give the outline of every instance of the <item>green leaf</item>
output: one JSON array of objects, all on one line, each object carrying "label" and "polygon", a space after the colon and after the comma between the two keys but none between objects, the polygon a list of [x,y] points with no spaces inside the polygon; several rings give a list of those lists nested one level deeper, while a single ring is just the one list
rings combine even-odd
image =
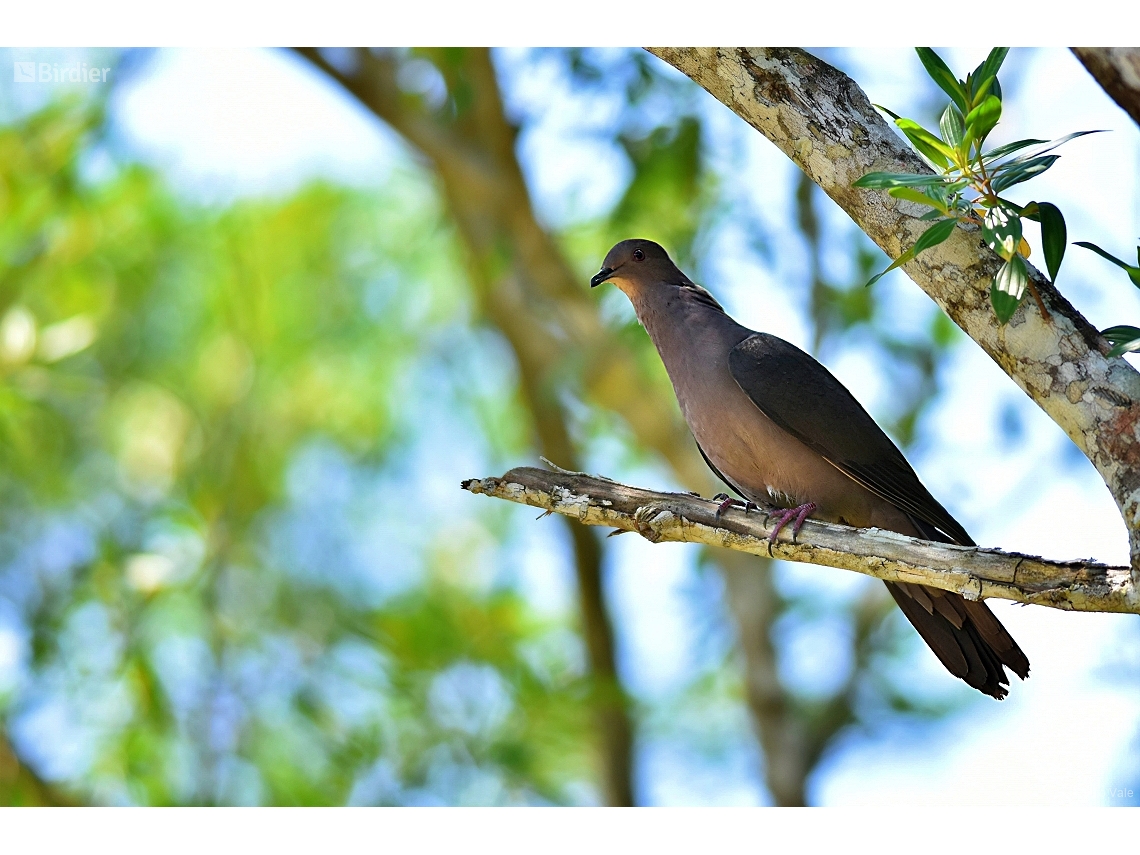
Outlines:
[{"label": "green leaf", "polygon": [[994,284],[998,291],[1005,293],[1019,300],[1024,296],[1028,282],[1028,273],[1025,261],[1020,255],[1014,255],[1002,265],[994,279]]},{"label": "green leaf", "polygon": [[[1075,242],[1075,245],[1091,250],[1125,270],[1133,284],[1140,288],[1140,267],[1135,267],[1117,258],[1098,246],[1089,242],[1080,241],[1082,242]],[[1140,247],[1138,247],[1138,261],[1140,261]]]},{"label": "green leaf", "polygon": [[[975,70],[972,75],[974,87],[970,93],[971,100],[975,100],[980,96],[984,95],[996,79],[999,70],[1009,51],[1008,47],[995,47],[990,52],[987,57]],[[1000,94],[995,93],[999,99],[1000,101]]]},{"label": "green leaf", "polygon": [[1016,254],[1023,232],[1020,217],[1017,212],[1003,205],[996,205],[986,212],[981,229],[983,237],[987,244],[1007,261]]},{"label": "green leaf", "polygon": [[945,214],[945,205],[941,202],[916,189],[909,187],[893,187],[888,190],[888,195],[900,199],[917,203],[935,208],[939,212]]},{"label": "green leaf", "polygon": [[991,284],[991,290],[990,294],[991,304],[999,323],[1003,325],[1009,322],[1021,301],[1016,299],[1005,293],[998,291],[995,284]]},{"label": "green leaf", "polygon": [[872,172],[866,174],[854,182],[852,186],[869,189],[884,189],[907,186],[912,187],[942,184],[945,180],[943,176],[935,174],[891,173],[879,172]]},{"label": "green leaf", "polygon": [[1055,283],[1067,247],[1067,231],[1065,221],[1061,212],[1056,206],[1050,203],[1037,203],[1038,217],[1041,224],[1042,246],[1048,272],[1051,280]]},{"label": "green leaf", "polygon": [[949,104],[940,119],[940,129],[944,140],[953,148],[958,148],[962,142],[965,134],[965,126],[962,114],[954,104]]},{"label": "green leaf", "polygon": [[864,287],[870,287],[881,278],[888,273],[913,259],[917,253],[913,246],[897,258],[884,270],[870,278]]},{"label": "green leaf", "polygon": [[968,187],[970,183],[968,179],[962,178],[952,179],[947,175],[944,183],[937,185],[933,185],[927,188],[927,192],[933,196],[942,199],[949,204],[955,195],[959,194]]},{"label": "green leaf", "polygon": [[983,81],[979,82],[980,78],[972,77],[971,88],[971,102],[975,104],[979,103],[981,99],[989,95],[993,84],[996,80],[996,77],[987,78]]},{"label": "green leaf", "polygon": [[902,117],[892,111],[884,106],[877,104],[872,105],[877,109],[890,115],[893,120],[897,121],[902,118]]},{"label": "green leaf", "polygon": [[905,263],[913,259],[913,251],[908,251],[901,255],[885,269],[879,273],[871,277],[867,282],[864,287],[869,288],[885,275]]},{"label": "green leaf", "polygon": [[991,303],[1000,324],[1007,324],[1025,295],[1028,279],[1027,267],[1021,256],[1015,254],[1003,264],[991,283]]},{"label": "green leaf", "polygon": [[921,221],[928,221],[937,219],[945,215],[941,210],[933,209],[932,210],[924,214],[918,218]]},{"label": "green leaf", "polygon": [[948,203],[949,197],[949,193],[948,189],[950,185],[944,183],[931,185],[925,188],[923,192],[944,205]]},{"label": "green leaf", "polygon": [[937,84],[944,91],[963,114],[968,113],[968,104],[965,90],[961,82],[956,78],[942,59],[930,47],[917,47],[916,52],[928,74]]},{"label": "green leaf", "polygon": [[866,283],[865,287],[870,287],[887,273],[912,260],[921,252],[945,241],[953,231],[957,223],[957,219],[947,219],[938,222],[927,229],[918,239],[913,246],[897,258],[884,270],[874,276]]},{"label": "green leaf", "polygon": [[1047,144],[1049,140],[1029,139],[1025,139],[1006,144],[998,147],[983,155],[983,161],[988,164],[1016,151],[1030,146]]},{"label": "green leaf", "polygon": [[957,223],[957,219],[946,219],[936,223],[926,230],[918,239],[912,248],[914,255],[939,244],[948,239],[953,232]]},{"label": "green leaf", "polygon": [[1136,269],[1126,262],[1112,255],[1098,246],[1090,242],[1080,241],[1074,244],[1076,245],[1091,250],[1120,267],[1126,270]]},{"label": "green leaf", "polygon": [[1026,154],[1007,162],[1004,166],[1009,166],[1044,154],[1075,138],[1091,134],[1105,132],[1105,130],[1091,130],[1071,133],[1061,138],[1049,141],[1035,140],[1024,140],[1002,146],[985,155],[983,161],[988,164],[1022,148],[1033,145],[1047,145],[1047,148]]},{"label": "green leaf", "polygon": [[1008,168],[1000,167],[997,176],[990,182],[994,192],[999,193],[1008,188],[1031,178],[1046,171],[1059,159],[1059,155],[1049,155],[1042,157],[1036,157]]},{"label": "green leaf", "polygon": [[1002,106],[1001,100],[991,94],[983,99],[981,103],[966,115],[966,135],[976,139],[979,150],[984,140],[996,125],[1001,116]]},{"label": "green leaf", "polygon": [[903,132],[918,151],[931,162],[943,169],[948,168],[950,161],[953,157],[953,151],[940,139],[917,123],[912,120],[899,118],[895,123]]},{"label": "green leaf", "polygon": [[1134,352],[1140,350],[1140,328],[1129,326],[1115,326],[1102,331],[1101,335],[1114,345],[1107,355],[1111,357],[1122,355],[1126,352]]}]

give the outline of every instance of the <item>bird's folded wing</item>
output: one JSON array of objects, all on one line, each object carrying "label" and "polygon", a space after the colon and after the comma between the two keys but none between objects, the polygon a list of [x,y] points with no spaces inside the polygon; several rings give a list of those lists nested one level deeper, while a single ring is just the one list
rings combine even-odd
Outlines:
[{"label": "bird's folded wing", "polygon": [[954,543],[974,545],[966,531],[926,489],[896,446],[852,395],[823,365],[795,346],[775,336],[759,332],[742,341],[729,354],[729,368],[737,384],[769,419],[805,444],[858,483],[921,522]]}]

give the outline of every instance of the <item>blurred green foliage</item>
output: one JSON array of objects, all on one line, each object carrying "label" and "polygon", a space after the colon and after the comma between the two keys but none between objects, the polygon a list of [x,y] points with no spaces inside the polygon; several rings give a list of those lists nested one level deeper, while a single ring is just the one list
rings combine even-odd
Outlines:
[{"label": "blurred green foliage", "polygon": [[[379,193],[313,185],[281,201],[244,202],[219,211],[176,201],[154,173],[135,165],[109,165],[100,145],[98,110],[60,102],[0,130],[0,628],[15,652],[0,674],[0,709],[10,741],[61,798],[110,803],[270,803],[277,804],[566,802],[590,798],[585,686],[575,640],[561,621],[541,616],[494,573],[508,520],[495,506],[402,526],[400,519],[432,512],[404,463],[429,412],[410,405],[408,383],[423,382],[480,425],[491,457],[527,442],[510,383],[467,382],[480,369],[455,354],[470,312],[453,238],[430,188],[397,171]],[[0,768],[0,799],[27,802],[28,798]]]},{"label": "blurred green foliage", "polygon": [[[592,802],[599,798],[594,711],[581,640],[569,616],[537,611],[517,583],[528,536],[543,538],[544,572],[554,575],[568,552],[554,533],[502,503],[470,502],[457,478],[535,459],[533,422],[508,345],[480,315],[446,200],[428,171],[398,165],[381,188],[364,191],[313,183],[286,197],[203,208],[173,195],[156,173],[108,153],[100,105],[62,101],[0,128],[0,746],[0,801],[166,804],[463,804]],[[556,238],[586,282],[606,246],[634,234],[657,239],[699,280],[716,229],[732,219],[750,253],[767,240],[745,192],[720,181],[698,88],[642,51],[531,51],[516,74],[553,66],[598,123],[582,132],[626,160],[628,181],[608,210],[563,225]],[[898,712],[929,720],[953,704],[913,696],[897,674],[917,640],[881,595],[819,599],[819,589],[782,585],[772,636],[789,708],[819,744],[810,766],[843,728],[873,728]],[[905,443],[938,388],[936,368],[955,338],[946,318],[930,306],[915,330],[900,330],[880,294],[860,287],[876,257],[862,233],[817,219],[810,182],[796,196],[797,223],[809,269],[786,284],[802,291],[819,350],[870,349],[893,383],[889,424]],[[686,683],[630,705],[639,727],[639,766],[670,751],[700,755],[686,770],[735,768],[740,780],[755,780],[742,663],[719,583],[702,572],[691,615],[703,640]],[[402,54],[401,93],[450,125],[477,121],[462,52],[425,50]],[[619,416],[580,400],[574,359],[566,359],[559,383],[577,445],[622,467],[661,465]],[[620,292],[595,296],[605,321],[618,325],[648,383],[673,400],[665,369]],[[796,674],[813,655],[808,636],[836,637],[842,650],[823,681]],[[515,110],[520,137],[564,104],[543,99]],[[852,261],[840,276],[829,271],[835,255]]]}]

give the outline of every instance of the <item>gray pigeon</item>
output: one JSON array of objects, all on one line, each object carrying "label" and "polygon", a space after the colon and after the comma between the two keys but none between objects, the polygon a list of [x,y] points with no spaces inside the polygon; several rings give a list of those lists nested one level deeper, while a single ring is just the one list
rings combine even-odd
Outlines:
[{"label": "gray pigeon", "polygon": [[[795,534],[807,516],[858,527],[875,527],[933,541],[975,545],[963,527],[931,496],[897,447],[845,387],[815,358],[780,338],[743,327],[727,315],[712,295],[678,270],[660,244],[633,238],[614,245],[590,286],[611,281],[628,296],[665,365],[686,422],[711,470],[747,502],[781,507],[776,531],[791,521]],[[1031,666],[1018,645],[984,603],[922,585],[887,581],[887,588],[909,621],[950,673],[997,700],[1007,695],[1008,678],[1003,665],[1025,680]]]}]

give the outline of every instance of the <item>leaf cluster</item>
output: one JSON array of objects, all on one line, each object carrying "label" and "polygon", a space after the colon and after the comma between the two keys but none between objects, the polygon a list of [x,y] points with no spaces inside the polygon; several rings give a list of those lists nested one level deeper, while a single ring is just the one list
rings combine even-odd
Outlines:
[{"label": "leaf cluster", "polygon": [[1065,253],[1067,234],[1064,217],[1055,204],[1032,201],[1022,206],[1001,194],[1049,170],[1060,157],[1050,152],[1067,141],[1096,131],[1080,131],[1055,140],[1023,139],[986,151],[985,142],[1002,117],[1002,94],[998,74],[1009,48],[994,48],[965,80],[958,79],[932,48],[915,49],[928,74],[951,99],[940,117],[938,134],[881,106],[936,173],[868,173],[854,183],[856,187],[887,190],[890,196],[931,208],[921,219],[933,222],[912,247],[866,284],[870,285],[887,272],[912,260],[920,253],[947,240],[959,224],[976,224],[988,246],[1003,258],[1003,264],[991,282],[990,301],[1001,325],[1008,322],[1028,291],[1033,289],[1026,262],[1032,250],[1024,236],[1023,219],[1040,222],[1043,252],[1050,279],[1055,281]]},{"label": "leaf cluster", "polygon": [[[284,199],[245,200],[219,210],[197,208],[173,196],[150,170],[115,162],[97,179],[82,174],[98,119],[82,108],[56,104],[0,129],[0,606],[0,632],[21,664],[0,670],[0,724],[20,760],[86,801],[142,804],[567,802],[590,776],[589,691],[570,626],[541,616],[510,587],[472,581],[483,567],[504,566],[502,520],[454,513],[430,529],[407,511],[406,498],[420,486],[406,471],[426,422],[442,422],[465,445],[484,432],[497,449],[528,441],[512,385],[487,382],[497,363],[463,323],[468,297],[450,229],[425,181],[396,171],[383,187],[364,192],[313,184]],[[8,779],[0,773],[0,804],[13,798]],[[431,391],[414,396],[413,380]]]}]

